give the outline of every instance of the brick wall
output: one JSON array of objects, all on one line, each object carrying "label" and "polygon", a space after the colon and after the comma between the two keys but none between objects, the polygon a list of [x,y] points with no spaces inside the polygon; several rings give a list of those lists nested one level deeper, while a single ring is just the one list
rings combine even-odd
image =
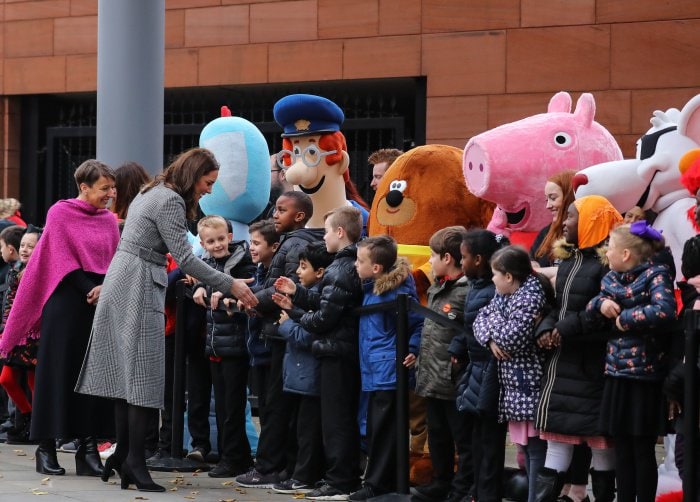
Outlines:
[{"label": "brick wall", "polygon": [[[469,137],[494,126],[546,110],[546,103],[556,91],[593,92],[597,102],[597,119],[614,133],[627,157],[633,155],[636,138],[648,128],[648,119],[655,108],[681,107],[690,97],[700,92],[700,2],[696,0],[397,0],[166,0],[166,87],[390,77],[427,76],[427,140],[463,147]],[[0,0],[1,53],[0,95],[94,91],[96,87],[97,0]]]}]

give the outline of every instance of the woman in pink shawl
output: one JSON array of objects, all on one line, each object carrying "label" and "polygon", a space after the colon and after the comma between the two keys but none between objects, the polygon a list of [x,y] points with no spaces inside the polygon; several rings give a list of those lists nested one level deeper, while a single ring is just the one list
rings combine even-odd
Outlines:
[{"label": "woman in pink shawl", "polygon": [[102,281],[118,245],[119,235],[116,219],[106,207],[116,194],[114,173],[107,165],[95,160],[88,160],[79,166],[74,175],[79,192],[78,198],[59,201],[48,210],[45,230],[24,273],[0,343],[0,356],[4,357],[15,347],[26,343],[28,338],[40,337],[36,371],[31,430],[31,438],[40,442],[35,455],[37,473],[59,475],[65,474],[56,457],[55,441],[56,437],[81,439],[75,458],[77,475],[100,476],[103,468],[94,438],[113,434],[112,404],[107,400],[75,393],[74,388],[87,347],[96,305],[100,295]]}]

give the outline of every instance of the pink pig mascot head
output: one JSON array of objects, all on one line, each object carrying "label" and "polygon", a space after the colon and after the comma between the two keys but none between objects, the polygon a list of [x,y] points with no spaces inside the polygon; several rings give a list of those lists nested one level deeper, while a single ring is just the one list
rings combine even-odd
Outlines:
[{"label": "pink pig mascot head", "polygon": [[551,222],[551,214],[546,210],[543,192],[547,178],[562,170],[578,170],[597,163],[622,159],[622,153],[613,136],[602,126],[594,121],[595,103],[593,96],[587,93],[582,94],[577,103],[575,111],[571,113],[571,96],[565,92],[559,92],[551,98],[547,112],[497,127],[471,138],[465,147],[463,159],[463,171],[469,189],[475,196],[498,204],[488,228],[493,232],[509,235],[513,232],[537,232]]}]

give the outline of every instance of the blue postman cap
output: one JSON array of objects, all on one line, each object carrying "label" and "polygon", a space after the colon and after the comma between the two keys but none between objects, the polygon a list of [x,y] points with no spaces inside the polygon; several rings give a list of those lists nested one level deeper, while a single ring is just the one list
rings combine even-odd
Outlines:
[{"label": "blue postman cap", "polygon": [[273,114],[276,121],[284,129],[282,137],[290,137],[335,132],[340,130],[340,126],[344,120],[344,113],[335,103],[321,96],[305,94],[292,94],[281,99],[274,105]]}]

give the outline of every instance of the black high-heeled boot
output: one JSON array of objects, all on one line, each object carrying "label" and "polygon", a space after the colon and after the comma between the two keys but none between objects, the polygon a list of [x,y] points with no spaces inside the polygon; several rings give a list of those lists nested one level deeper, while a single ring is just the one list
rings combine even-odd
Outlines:
[{"label": "black high-heeled boot", "polygon": [[118,458],[114,453],[111,456],[107,458],[104,464],[104,467],[102,471],[101,476],[102,481],[107,482],[112,475],[114,471],[121,477],[122,460]]},{"label": "black high-heeled boot", "polygon": [[144,492],[164,492],[166,489],[162,486],[157,484],[148,476],[148,480],[143,479],[141,480],[137,479],[132,468],[125,461],[121,466],[121,489],[128,489],[129,485],[132,484],[136,485],[137,489]]},{"label": "black high-heeled boot", "polygon": [[36,472],[43,474],[54,475],[64,475],[66,470],[58,464],[56,452],[55,440],[50,439],[48,440],[41,440],[35,454],[36,466]]},{"label": "black high-heeled boot", "polygon": [[129,446],[128,429],[128,406],[125,400],[115,400],[114,407],[115,416],[116,438],[117,441],[114,453],[106,459],[101,476],[102,481],[107,482],[115,470],[121,478],[121,466],[128,453]]},{"label": "black high-heeled boot", "polygon": [[18,409],[15,413],[15,427],[7,431],[7,444],[36,444],[29,439],[30,435],[31,415],[31,411],[26,413],[21,413]]},{"label": "black high-heeled boot", "polygon": [[95,477],[102,476],[104,467],[102,464],[97,447],[96,439],[88,437],[80,440],[80,442],[75,454],[76,472],[77,476],[93,476]]},{"label": "black high-heeled boot", "polygon": [[156,484],[152,479],[146,465],[145,458],[145,441],[150,421],[149,419],[152,409],[133,405],[128,404],[128,434],[129,438],[128,447],[128,456],[121,466],[121,489],[127,489],[130,484],[135,484],[139,491],[158,492],[165,491],[165,487]]}]

